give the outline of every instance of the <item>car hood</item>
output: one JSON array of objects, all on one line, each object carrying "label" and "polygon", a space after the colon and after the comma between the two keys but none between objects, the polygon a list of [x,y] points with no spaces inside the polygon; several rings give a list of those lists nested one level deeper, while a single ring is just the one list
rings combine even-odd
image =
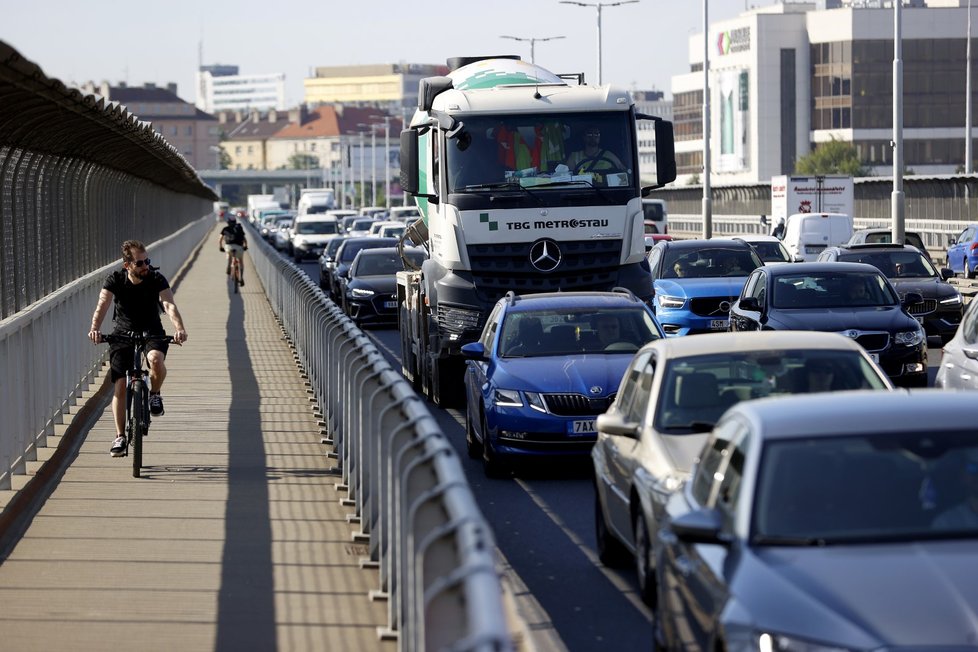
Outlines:
[{"label": "car hood", "polygon": [[303,234],[299,235],[295,235],[295,243],[316,244],[322,244],[327,242],[331,239],[335,237],[335,234],[324,234],[320,235],[316,234]]},{"label": "car hood", "polygon": [[616,392],[623,376],[634,355],[630,352],[610,354],[581,354],[583,355],[500,359],[493,374],[493,383],[501,388],[548,393],[575,393],[594,398],[606,397]]},{"label": "car hood", "polygon": [[948,283],[937,278],[914,278],[896,279],[890,278],[891,283],[902,297],[909,292],[915,292],[920,294],[926,299],[934,299],[939,300],[953,296],[958,292]]},{"label": "car hood", "polygon": [[712,296],[738,296],[746,281],[746,277],[689,278],[685,279],[658,279],[654,281],[655,293],[671,296],[694,298]]},{"label": "car hood", "polygon": [[709,437],[709,433],[693,433],[678,435],[662,435],[659,439],[665,454],[674,469],[688,475],[694,462],[699,456],[706,441]]},{"label": "car hood", "polygon": [[393,275],[371,275],[367,276],[358,276],[350,279],[349,288],[355,288],[370,289],[377,293],[381,293],[394,294],[396,286],[396,277]]},{"label": "car hood", "polygon": [[896,306],[882,307],[846,308],[775,309],[769,315],[769,325],[776,326],[789,330],[812,330],[833,332],[854,329],[869,331],[890,331],[900,329],[910,329],[916,326],[915,321]]},{"label": "car hood", "polygon": [[734,591],[761,630],[795,635],[865,649],[883,646],[903,646],[933,649],[939,646],[978,646],[978,565],[975,560],[973,540],[814,547],[779,547],[751,548],[737,568]]}]

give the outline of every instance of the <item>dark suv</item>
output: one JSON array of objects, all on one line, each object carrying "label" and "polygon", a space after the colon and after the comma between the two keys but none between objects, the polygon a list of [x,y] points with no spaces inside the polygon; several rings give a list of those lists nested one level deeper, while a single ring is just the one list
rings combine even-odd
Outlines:
[{"label": "dark suv", "polygon": [[954,336],[962,317],[963,307],[961,294],[945,280],[954,275],[950,269],[936,269],[929,259],[916,247],[908,245],[878,244],[863,244],[827,248],[818,258],[818,262],[857,262],[871,264],[883,273],[902,297],[909,292],[919,293],[925,301],[908,307],[909,313],[923,325],[928,337],[940,338],[941,347]]}]

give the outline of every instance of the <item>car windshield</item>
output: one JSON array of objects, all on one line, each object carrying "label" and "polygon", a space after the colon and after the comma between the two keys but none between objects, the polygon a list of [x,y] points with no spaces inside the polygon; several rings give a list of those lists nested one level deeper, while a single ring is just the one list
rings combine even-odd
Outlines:
[{"label": "car windshield", "polygon": [[750,243],[757,253],[763,262],[791,262],[784,247],[781,243],[770,241],[761,241]]},{"label": "car windshield", "polygon": [[[362,255],[359,259],[353,272],[353,276],[376,276],[393,275],[397,272],[405,270],[403,262],[397,253],[371,253]],[[414,263],[416,267],[420,267],[425,258],[425,253],[421,251],[413,251],[405,250],[405,255]]]},{"label": "car windshield", "polygon": [[500,338],[500,349],[502,357],[539,357],[572,355],[586,353],[626,353],[631,355],[646,343],[659,338],[658,330],[649,312],[640,307],[610,310],[589,308],[559,309],[509,312],[503,323]]},{"label": "car windshield", "polygon": [[452,192],[492,192],[494,188],[509,184],[519,187],[551,187],[577,185],[584,187],[634,187],[638,178],[632,168],[633,159],[631,115],[624,112],[589,112],[580,113],[472,115],[463,117],[464,130],[447,145],[447,159],[449,183]]},{"label": "car windshield", "polygon": [[887,251],[873,251],[854,251],[845,253],[839,256],[839,261],[865,263],[873,265],[889,278],[916,278],[935,277],[939,276],[938,272],[926,257],[918,251],[909,250]]},{"label": "car windshield", "polygon": [[323,256],[329,258],[333,258],[340,246],[343,242],[345,238],[340,237],[329,240],[325,247]]},{"label": "car windshield", "polygon": [[394,244],[388,240],[383,240],[371,238],[366,238],[360,242],[347,241],[345,246],[343,246],[339,253],[340,262],[345,263],[352,262],[358,252],[364,249],[389,247]]},{"label": "car windshield", "polygon": [[312,222],[298,222],[295,227],[296,234],[313,234],[318,235],[337,234],[337,226],[335,221],[314,221]]},{"label": "car windshield", "polygon": [[777,308],[796,308],[800,309],[842,307],[872,307],[891,306],[899,303],[899,299],[880,273],[846,272],[826,272],[818,274],[785,274],[774,277],[773,300],[772,305]]},{"label": "car windshield", "polygon": [[758,473],[752,520],[752,542],[758,545],[817,545],[967,537],[978,538],[978,434],[973,430],[965,432],[936,432],[931,430],[907,434],[887,432],[869,435],[826,437],[770,441],[765,445]]},{"label": "car windshield", "polygon": [[768,396],[855,389],[888,389],[887,383],[873,365],[860,352],[851,350],[812,349],[798,350],[789,349],[723,353],[676,358],[668,361],[658,396],[654,427],[659,432],[670,434],[684,434],[709,430],[729,407],[740,401]]},{"label": "car windshield", "polygon": [[703,278],[726,277],[746,277],[753,270],[761,266],[762,262],[753,251],[746,248],[704,246],[696,249],[681,248],[673,247],[666,250],[663,263],[662,278]]},{"label": "car windshield", "polygon": [[351,231],[368,231],[375,223],[374,219],[366,218],[364,219],[359,219],[353,222],[352,226],[350,228]]}]

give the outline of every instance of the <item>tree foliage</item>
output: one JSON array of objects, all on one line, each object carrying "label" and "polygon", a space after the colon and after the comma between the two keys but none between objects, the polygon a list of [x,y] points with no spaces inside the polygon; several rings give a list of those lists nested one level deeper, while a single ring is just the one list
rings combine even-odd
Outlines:
[{"label": "tree foliage", "polygon": [[810,175],[839,174],[856,177],[867,176],[867,171],[859,160],[857,150],[852,144],[834,138],[827,142],[819,143],[813,151],[797,160],[795,168],[795,174]]},{"label": "tree foliage", "polygon": [[289,169],[303,170],[304,169],[315,169],[320,167],[319,158],[316,156],[310,154],[298,152],[290,156],[287,164]]}]

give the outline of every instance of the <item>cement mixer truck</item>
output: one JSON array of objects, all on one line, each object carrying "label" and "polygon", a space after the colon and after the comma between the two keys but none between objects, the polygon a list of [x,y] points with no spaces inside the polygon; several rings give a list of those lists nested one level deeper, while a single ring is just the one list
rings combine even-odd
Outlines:
[{"label": "cement mixer truck", "polygon": [[[652,300],[653,290],[645,254],[642,196],[676,178],[672,123],[637,113],[629,92],[616,86],[586,86],[582,74],[558,75],[513,56],[450,59],[448,75],[421,79],[417,110],[401,137],[401,186],[415,200],[423,216],[406,232],[403,244],[427,247],[429,255],[421,268],[398,273],[396,298],[401,339],[402,373],[420,391],[440,405],[450,406],[462,401],[464,361],[459,348],[477,339],[495,302],[509,292],[591,291],[625,287],[644,300]],[[656,142],[656,185],[640,187],[637,144],[637,120],[653,120]]]}]

